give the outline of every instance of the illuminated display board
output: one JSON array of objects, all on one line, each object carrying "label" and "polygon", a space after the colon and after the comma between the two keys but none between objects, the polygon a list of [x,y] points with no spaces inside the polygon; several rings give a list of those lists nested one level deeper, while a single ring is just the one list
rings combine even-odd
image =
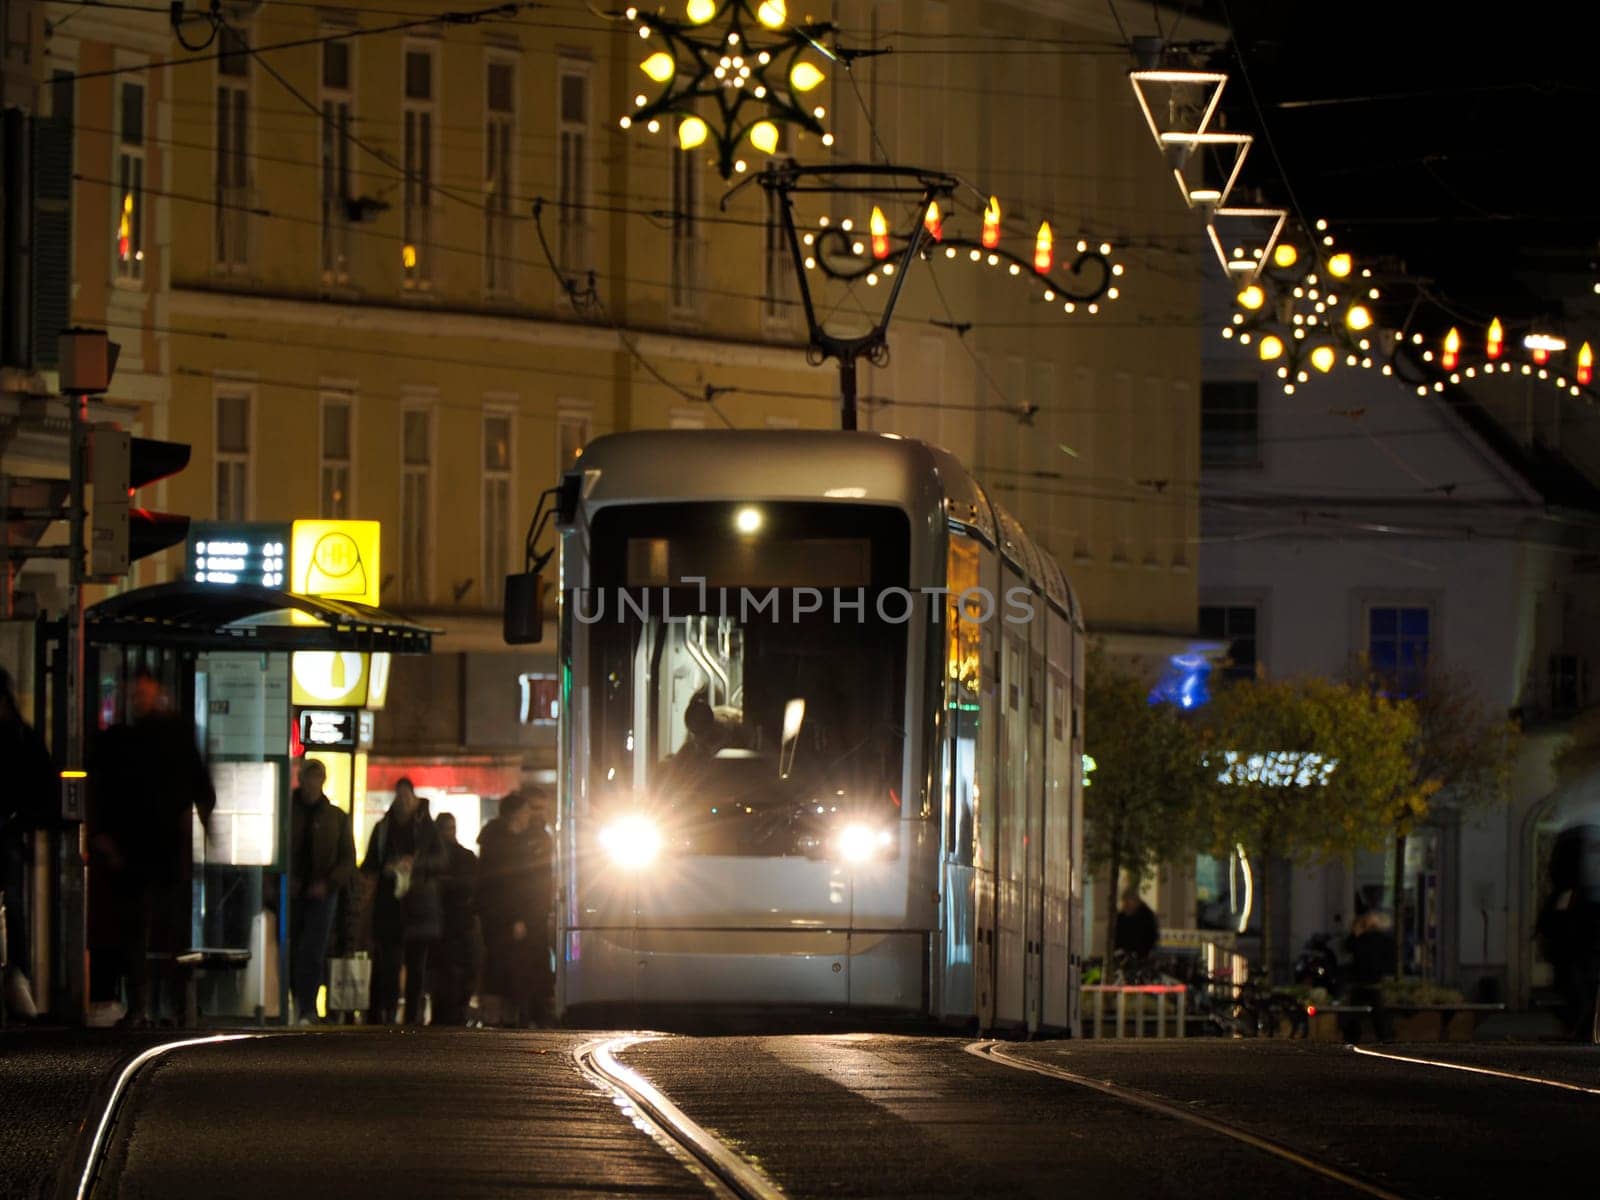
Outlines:
[{"label": "illuminated display board", "polygon": [[380,597],[380,523],[375,521],[337,520],[300,520],[292,523],[292,575],[287,589],[299,595],[329,598],[376,607]]},{"label": "illuminated display board", "polygon": [[191,527],[186,554],[186,577],[194,582],[224,585],[251,584],[271,588],[283,588],[287,581],[288,553],[291,541],[291,528],[288,524],[195,522]]}]

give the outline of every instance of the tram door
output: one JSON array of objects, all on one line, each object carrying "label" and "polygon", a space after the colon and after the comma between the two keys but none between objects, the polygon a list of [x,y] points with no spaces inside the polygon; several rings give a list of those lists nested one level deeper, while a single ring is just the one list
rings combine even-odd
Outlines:
[{"label": "tram door", "polygon": [[[999,836],[997,840],[996,885],[998,893],[995,966],[996,974],[996,1022],[1013,1025],[1025,1022],[1027,1013],[1024,1001],[1027,951],[1025,897],[1027,890],[1026,837],[1029,805],[1027,779],[1027,674],[1028,652],[1025,626],[1004,626],[1000,694],[1001,720],[999,776]],[[1003,582],[1007,589],[1021,586],[1016,576],[1004,571]]]},{"label": "tram door", "polygon": [[[976,753],[974,887],[975,930],[973,944],[974,974],[979,1029],[993,1029],[997,1010],[997,933],[1000,883],[1003,861],[999,851],[999,815],[1004,794],[1001,771],[1005,693],[1001,677],[1004,651],[1000,620],[994,619],[980,623],[980,707]],[[981,557],[981,583],[990,595],[999,595],[996,555],[986,550]]]},{"label": "tram door", "polygon": [[1044,660],[1045,614],[1043,600],[1035,595],[1036,617],[1030,628],[1033,646],[1028,659],[1026,745],[1024,782],[1026,823],[1023,840],[1025,891],[1024,889],[1025,1015],[1028,1031],[1037,1031],[1041,1022],[1044,938],[1044,855],[1046,764],[1044,740],[1044,723],[1046,702]]}]

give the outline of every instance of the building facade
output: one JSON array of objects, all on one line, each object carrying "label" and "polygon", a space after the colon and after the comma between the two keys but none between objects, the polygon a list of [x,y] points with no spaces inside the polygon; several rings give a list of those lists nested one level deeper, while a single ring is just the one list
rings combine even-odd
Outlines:
[{"label": "building facade", "polygon": [[[163,13],[37,4],[36,94],[65,142],[65,188],[45,206],[65,223],[65,320],[107,328],[123,348],[107,412],[136,433],[190,444],[191,466],[151,493],[166,510],[223,522],[345,516],[382,522],[382,604],[442,631],[431,659],[398,662],[372,759],[374,800],[403,772],[438,790],[490,795],[545,774],[553,762],[553,650],[507,648],[500,639],[501,579],[523,567],[525,534],[539,496],[599,433],[633,428],[828,427],[838,422],[836,371],[809,365],[795,273],[771,199],[755,185],[730,197],[708,155],[618,124],[640,81],[637,31],[574,2],[463,25],[269,1],[224,4],[225,28],[190,19],[181,45]],[[1147,148],[1119,56],[1062,53],[1016,71],[1013,50],[1030,40],[1121,37],[1108,11],[1082,0],[986,5],[841,2],[826,8],[844,46],[889,51],[836,71],[817,93],[836,140],[785,137],[774,155],[811,163],[895,163],[954,173],[964,185],[946,218],[975,234],[985,196],[1001,198],[1007,244],[1029,255],[1037,224],[1048,219],[1063,251],[1079,238],[1108,243],[1125,273],[1097,315],[1040,302],[1039,288],[963,258],[914,264],[889,331],[890,361],[862,374],[863,427],[938,441],[963,458],[1069,570],[1093,631],[1151,663],[1188,645],[1195,631],[1201,240]],[[866,217],[870,202],[857,195],[801,205],[801,221]],[[140,562],[126,586],[161,582],[185,569],[179,549]],[[946,54],[953,32],[996,54]]]},{"label": "building facade", "polygon": [[[1276,370],[1251,348],[1218,338],[1208,345],[1202,412],[1201,630],[1229,644],[1229,673],[1350,678],[1363,659],[1403,694],[1423,687],[1430,672],[1461,679],[1490,715],[1517,718],[1525,734],[1505,803],[1464,807],[1442,793],[1428,821],[1406,841],[1402,895],[1394,896],[1394,846],[1360,854],[1342,867],[1294,871],[1275,863],[1283,902],[1274,934],[1283,967],[1313,933],[1343,934],[1366,905],[1394,912],[1409,971],[1486,998],[1527,1005],[1552,981],[1532,934],[1545,895],[1550,838],[1587,803],[1593,785],[1558,781],[1556,761],[1574,717],[1589,706],[1588,665],[1600,647],[1590,614],[1600,597],[1591,563],[1600,543],[1600,496],[1578,459],[1593,420],[1553,382],[1515,373],[1426,394],[1375,369],[1340,370],[1284,391]],[[1507,412],[1564,412],[1573,449],[1541,428],[1508,422]],[[1225,907],[1227,866],[1202,859],[1199,904]]]}]

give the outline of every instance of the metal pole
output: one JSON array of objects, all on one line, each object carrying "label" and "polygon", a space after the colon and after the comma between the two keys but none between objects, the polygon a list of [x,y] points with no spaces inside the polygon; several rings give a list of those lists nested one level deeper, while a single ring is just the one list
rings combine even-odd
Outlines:
[{"label": "metal pole", "polygon": [[[66,740],[63,767],[81,773],[85,756],[84,733],[85,662],[83,596],[85,577],[85,479],[87,395],[71,395],[69,435],[69,599],[67,610]],[[84,813],[63,811],[64,824],[58,837],[57,862],[61,890],[58,899],[62,1016],[71,1023],[87,1023],[88,1010],[86,922],[86,867]],[[82,796],[81,775],[73,795]]]},{"label": "metal pole", "polygon": [[856,354],[848,351],[840,355],[841,404],[841,429],[847,431],[857,431],[857,381]]}]

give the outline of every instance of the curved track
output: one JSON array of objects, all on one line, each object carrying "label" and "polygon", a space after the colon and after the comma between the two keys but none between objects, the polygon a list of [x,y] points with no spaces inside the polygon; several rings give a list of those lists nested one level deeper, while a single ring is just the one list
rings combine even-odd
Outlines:
[{"label": "curved track", "polygon": [[1330,1164],[1318,1160],[1292,1148],[1239,1127],[1192,1111],[1140,1091],[1083,1075],[1052,1065],[1027,1060],[1011,1053],[1001,1041],[986,1040],[970,1044],[964,1049],[974,1056],[1012,1068],[1057,1079],[1100,1092],[1122,1102],[1191,1124],[1250,1146],[1306,1170],[1380,1200],[1403,1200],[1398,1194],[1376,1186]]},{"label": "curved track", "polygon": [[682,1112],[667,1096],[640,1074],[617,1061],[615,1055],[638,1043],[654,1040],[655,1035],[630,1035],[589,1042],[573,1051],[580,1070],[598,1086],[612,1094],[624,1116],[631,1118],[637,1127],[649,1133],[684,1162],[716,1194],[754,1200],[783,1200],[785,1193],[753,1165]]}]

